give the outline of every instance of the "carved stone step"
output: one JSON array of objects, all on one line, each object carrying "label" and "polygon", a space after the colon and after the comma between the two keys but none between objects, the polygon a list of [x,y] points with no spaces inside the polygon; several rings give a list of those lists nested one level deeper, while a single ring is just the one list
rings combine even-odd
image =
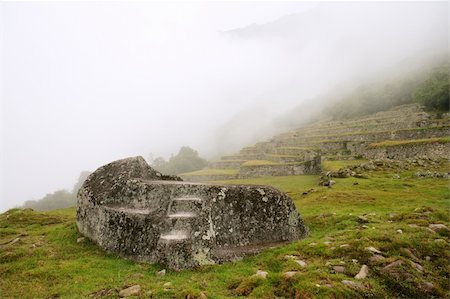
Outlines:
[{"label": "carved stone step", "polygon": [[180,211],[175,213],[169,214],[167,216],[168,218],[175,219],[183,219],[194,218],[198,216],[198,214],[193,212],[180,212]]},{"label": "carved stone step", "polygon": [[187,217],[185,213],[190,212],[198,215],[201,212],[203,200],[201,198],[193,197],[180,197],[176,198],[173,198],[168,210],[168,215],[178,214],[182,213]]},{"label": "carved stone step", "polygon": [[173,230],[169,232],[160,236],[160,240],[162,241],[171,242],[179,242],[190,239],[189,238],[189,235],[187,231],[183,230]]}]

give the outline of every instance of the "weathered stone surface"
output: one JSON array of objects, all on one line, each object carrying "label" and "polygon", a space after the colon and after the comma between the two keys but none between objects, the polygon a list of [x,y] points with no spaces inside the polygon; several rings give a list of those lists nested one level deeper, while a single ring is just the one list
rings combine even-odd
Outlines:
[{"label": "weathered stone surface", "polygon": [[104,249],[114,252],[124,257],[139,261],[157,262],[177,270],[207,264],[227,261],[257,252],[264,248],[304,238],[308,231],[290,197],[276,189],[265,186],[214,185],[183,182],[177,177],[163,175],[150,167],[141,156],[116,161],[101,167],[91,174],[80,189],[78,194],[77,225],[80,232]]},{"label": "weathered stone surface", "polygon": [[128,297],[132,296],[137,295],[140,293],[141,289],[140,285],[135,285],[130,287],[129,287],[120,291],[119,293],[119,297]]}]

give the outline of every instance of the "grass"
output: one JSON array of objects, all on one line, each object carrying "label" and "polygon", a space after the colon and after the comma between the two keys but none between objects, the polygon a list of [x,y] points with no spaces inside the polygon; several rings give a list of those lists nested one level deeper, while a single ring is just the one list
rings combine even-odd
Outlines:
[{"label": "grass", "polygon": [[204,169],[196,171],[185,173],[180,174],[180,176],[205,176],[224,175],[237,175],[239,171],[238,169],[234,169],[230,168],[225,169],[207,168],[208,169]]},{"label": "grass", "polygon": [[[103,251],[89,241],[77,243],[78,234],[75,224],[75,208],[46,212],[14,209],[0,215],[0,262],[0,298],[85,298],[93,294],[105,294],[104,298],[117,298],[118,291],[127,286],[138,284],[142,287],[141,298],[148,298],[147,292],[152,292],[154,298],[198,298],[203,291],[211,298],[317,298],[444,298],[449,296],[449,232],[431,233],[426,227],[434,222],[449,226],[448,209],[450,203],[448,181],[444,179],[416,178],[414,174],[417,168],[406,171],[397,171],[401,179],[393,179],[393,174],[386,170],[370,172],[367,179],[345,178],[335,178],[336,184],[332,188],[318,187],[318,176],[268,177],[226,181],[222,183],[267,184],[279,188],[290,195],[310,229],[310,237],[280,248],[268,249],[255,256],[231,263],[208,266],[181,272],[168,271],[165,276],[159,277],[154,274],[163,268],[158,265],[129,261]],[[369,277],[360,281],[362,288],[353,288],[342,284],[342,280],[356,281],[353,277],[364,263],[369,266]],[[378,262],[370,262],[371,253],[366,250],[369,245],[381,251],[385,259]],[[388,273],[382,270],[387,264],[397,260],[404,261],[401,266]],[[304,268],[284,257],[292,254],[307,262]],[[258,269],[269,272],[267,279],[260,279],[252,276]],[[333,272],[333,265],[344,265],[346,270],[343,274]],[[283,277],[284,271],[298,271],[291,279]],[[428,292],[423,286],[424,281],[432,283],[434,288]],[[412,261],[424,267],[421,271],[414,269]],[[18,237],[19,241],[13,244],[4,244]],[[168,289],[163,286],[167,282],[172,282],[172,287]],[[436,171],[446,171],[444,165]],[[364,216],[362,223],[357,216]]]},{"label": "grass", "polygon": [[245,162],[240,166],[247,167],[255,166],[270,165],[280,165],[280,163],[272,161],[266,160],[249,160]]},{"label": "grass", "polygon": [[449,143],[450,141],[450,137],[443,137],[439,138],[428,138],[424,139],[406,140],[388,140],[381,142],[369,144],[368,148],[382,148],[395,146],[412,145],[426,144],[437,143]]},{"label": "grass", "polygon": [[337,171],[342,168],[346,167],[360,164],[368,162],[366,161],[368,160],[358,159],[356,160],[332,160],[334,161],[328,160],[322,161],[322,169],[325,171]]}]

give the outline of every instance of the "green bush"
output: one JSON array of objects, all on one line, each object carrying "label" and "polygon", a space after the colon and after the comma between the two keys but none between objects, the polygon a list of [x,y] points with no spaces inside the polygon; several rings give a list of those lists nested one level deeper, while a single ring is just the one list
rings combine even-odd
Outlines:
[{"label": "green bush", "polygon": [[419,103],[425,106],[426,110],[430,110],[449,111],[449,74],[448,70],[439,70],[432,73],[428,79],[414,91],[413,96],[414,100]]}]

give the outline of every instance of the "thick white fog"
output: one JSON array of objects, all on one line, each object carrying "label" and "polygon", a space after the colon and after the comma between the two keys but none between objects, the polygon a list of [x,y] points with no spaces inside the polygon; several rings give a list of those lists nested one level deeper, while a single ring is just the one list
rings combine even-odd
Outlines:
[{"label": "thick white fog", "polygon": [[[351,2],[314,3],[304,2],[167,2],[96,2],[0,2],[0,52],[1,166],[0,211],[22,204],[26,200],[39,198],[58,189],[71,189],[82,170],[94,170],[101,165],[119,158],[138,155],[168,156],[184,145],[190,146],[208,158],[214,158],[277,132],[272,120],[308,100],[317,98],[338,86],[352,86],[390,70],[405,61],[418,61],[448,52],[448,2],[361,3]],[[308,111],[298,117],[308,117]],[[311,113],[316,110],[312,102]]]}]

